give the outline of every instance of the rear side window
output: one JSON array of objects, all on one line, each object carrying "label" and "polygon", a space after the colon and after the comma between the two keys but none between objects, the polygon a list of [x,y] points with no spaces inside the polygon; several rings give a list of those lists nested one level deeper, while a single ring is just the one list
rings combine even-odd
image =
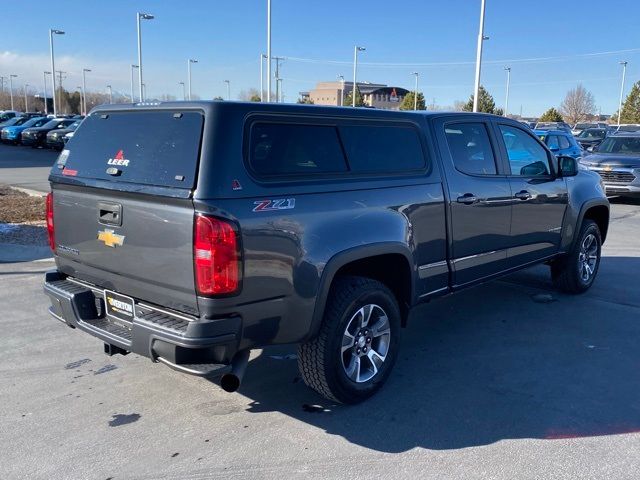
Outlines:
[{"label": "rear side window", "polygon": [[[78,128],[73,138],[68,145],[68,156],[65,163],[63,154],[52,172],[65,175],[119,182],[128,182],[140,184],[186,188],[193,188],[197,168],[204,116],[200,112],[152,111],[136,111],[134,112],[110,112],[106,114],[95,113],[86,118]],[[61,173],[57,167],[65,165]]]},{"label": "rear side window", "polygon": [[258,174],[264,176],[308,175],[338,173],[347,171],[345,159],[339,141],[336,127],[321,125],[307,125],[280,123],[254,123],[251,128],[249,161],[253,170]]},{"label": "rear side window", "polygon": [[445,128],[445,132],[450,152],[456,169],[466,174],[475,175],[493,175],[497,174],[495,159],[485,124],[481,123],[461,123],[459,124],[448,124]]},{"label": "rear side window", "polygon": [[425,159],[417,130],[411,127],[398,126],[347,125],[339,127],[340,133],[351,170],[356,173],[388,173],[403,172],[423,169],[425,165]]},{"label": "rear side window", "polygon": [[560,136],[559,139],[559,148],[562,149],[566,149],[571,148],[571,145],[569,141],[566,137],[562,136]]}]

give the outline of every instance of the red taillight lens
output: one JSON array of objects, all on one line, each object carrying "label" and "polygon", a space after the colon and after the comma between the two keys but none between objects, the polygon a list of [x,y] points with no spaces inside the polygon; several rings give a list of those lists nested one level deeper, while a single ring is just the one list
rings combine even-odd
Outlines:
[{"label": "red taillight lens", "polygon": [[49,243],[51,250],[55,252],[55,243],[54,226],[53,203],[53,195],[51,192],[46,195],[46,220],[48,236]]},{"label": "red taillight lens", "polygon": [[197,293],[205,295],[231,294],[238,291],[240,276],[238,234],[231,223],[216,218],[203,216],[196,216],[195,220],[194,243],[194,262]]}]

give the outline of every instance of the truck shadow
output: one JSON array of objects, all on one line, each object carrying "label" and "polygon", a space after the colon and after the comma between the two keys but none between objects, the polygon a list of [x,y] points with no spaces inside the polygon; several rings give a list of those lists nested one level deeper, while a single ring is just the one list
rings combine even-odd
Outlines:
[{"label": "truck shadow", "polygon": [[278,411],[361,446],[384,452],[402,452],[417,447],[432,449],[454,449],[489,444],[500,440],[521,438],[552,439],[621,434],[640,431],[640,350],[636,347],[640,333],[640,286],[630,280],[640,267],[640,258],[604,257],[600,274],[593,288],[582,296],[563,295],[552,290],[546,267],[537,267],[418,308],[413,313],[408,327],[403,333],[400,355],[393,373],[383,390],[367,402],[354,406],[335,405],[325,400],[306,387],[299,378],[292,347],[271,348],[252,361],[240,393],[252,400],[248,412]]}]

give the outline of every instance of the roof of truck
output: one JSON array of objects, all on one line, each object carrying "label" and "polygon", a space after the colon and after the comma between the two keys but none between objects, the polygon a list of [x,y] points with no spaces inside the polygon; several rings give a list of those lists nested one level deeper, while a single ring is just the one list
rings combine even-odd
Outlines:
[{"label": "roof of truck", "polygon": [[194,101],[144,102],[121,104],[105,104],[95,107],[91,113],[111,111],[127,111],[163,109],[201,109],[206,111],[221,108],[238,108],[242,110],[250,109],[256,112],[265,111],[298,113],[302,114],[345,115],[363,117],[395,117],[420,115],[433,117],[461,115],[479,115],[504,119],[506,118],[484,113],[460,112],[428,111],[429,110],[413,111],[386,110],[371,108],[360,108],[298,104],[269,103],[213,100],[207,101]]}]

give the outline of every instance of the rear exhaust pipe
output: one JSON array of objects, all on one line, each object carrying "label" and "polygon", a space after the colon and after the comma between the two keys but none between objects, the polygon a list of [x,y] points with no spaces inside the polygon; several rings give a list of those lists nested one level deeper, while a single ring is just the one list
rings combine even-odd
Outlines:
[{"label": "rear exhaust pipe", "polygon": [[230,393],[237,391],[241,383],[249,360],[250,350],[244,350],[235,354],[230,365],[232,366],[231,371],[225,374],[221,377],[220,384],[223,390]]}]

